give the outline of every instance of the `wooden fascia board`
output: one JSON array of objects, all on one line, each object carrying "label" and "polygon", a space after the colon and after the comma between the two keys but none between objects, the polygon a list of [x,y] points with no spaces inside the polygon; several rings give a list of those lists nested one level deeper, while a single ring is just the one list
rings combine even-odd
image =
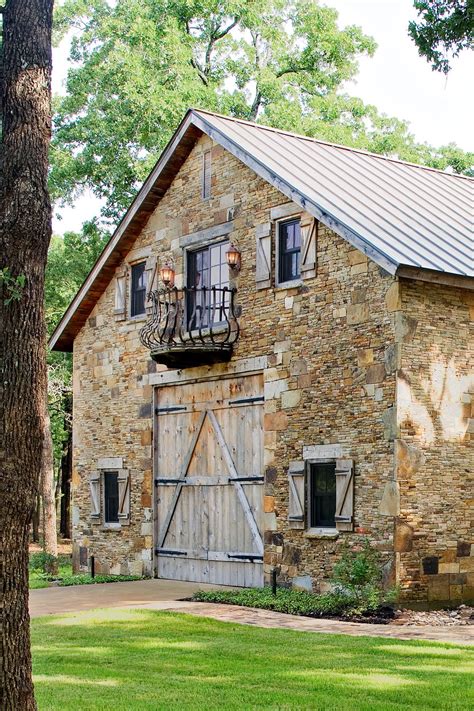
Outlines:
[{"label": "wooden fascia board", "polygon": [[[49,340],[49,346],[53,351],[65,332],[67,326],[86,298],[98,276],[117,248],[126,231],[139,211],[158,178],[165,168],[190,125],[192,122],[192,111],[188,111],[181,124],[163,152],[155,167],[148,177],[96,262],[85,281],[71,303],[51,336]],[[67,341],[60,349],[72,350],[72,343],[75,333]]]},{"label": "wooden fascia board", "polygon": [[313,216],[366,255],[390,274],[394,275],[399,265],[383,253],[376,249],[360,235],[354,232],[351,228],[335,218],[307,196],[296,190],[281,176],[271,171],[264,163],[252,156],[244,149],[205,119],[202,115],[193,113],[193,124],[228,151],[263,179],[285,195],[292,201],[299,205]]},{"label": "wooden fascia board", "polygon": [[430,283],[443,285],[470,290],[474,290],[474,277],[472,276],[451,274],[446,272],[441,272],[403,265],[400,265],[396,273],[399,277],[412,280],[417,280]]}]

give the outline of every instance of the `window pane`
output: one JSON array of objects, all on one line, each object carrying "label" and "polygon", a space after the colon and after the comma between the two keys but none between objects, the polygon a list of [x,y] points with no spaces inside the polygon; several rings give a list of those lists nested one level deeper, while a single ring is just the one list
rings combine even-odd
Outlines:
[{"label": "window pane", "polygon": [[299,220],[293,220],[279,224],[279,282],[282,283],[298,279],[300,275],[300,263],[301,235],[300,224]]},{"label": "window pane", "polygon": [[118,476],[117,472],[104,472],[104,519],[106,523],[114,523],[119,521],[118,514],[119,504],[118,481]]},{"label": "window pane", "polygon": [[[213,286],[220,288],[228,285],[228,269],[225,255],[228,248],[229,242],[225,241],[188,253],[188,270],[187,283],[188,287],[197,287],[197,291],[187,293],[187,308],[188,328],[192,329],[209,327],[207,326],[219,323],[223,321],[222,302],[223,297],[221,291],[216,291],[215,300],[212,290]],[[201,291],[202,287],[206,287],[208,291],[205,293]]]},{"label": "window pane", "polygon": [[140,263],[132,266],[131,279],[131,316],[136,316],[145,313],[146,307],[146,285],[145,262]]},{"label": "window pane", "polygon": [[327,464],[317,464],[311,465],[310,476],[310,500],[309,504],[310,512],[310,527],[335,527],[336,491],[335,463],[329,463]]}]

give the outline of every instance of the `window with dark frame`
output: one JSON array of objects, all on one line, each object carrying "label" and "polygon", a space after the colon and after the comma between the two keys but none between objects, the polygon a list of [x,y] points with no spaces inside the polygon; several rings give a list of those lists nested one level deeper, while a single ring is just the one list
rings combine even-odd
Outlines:
[{"label": "window with dark frame", "polygon": [[[225,241],[217,244],[210,245],[200,249],[187,252],[187,285],[188,289],[187,302],[187,312],[188,328],[192,329],[222,323],[225,319],[225,311],[229,304],[230,293],[224,294],[220,291],[216,292],[215,302],[210,288],[214,286],[221,289],[229,286],[229,269],[226,259],[226,252],[229,246],[229,242]],[[206,286],[206,292],[200,291]],[[191,290],[195,287],[196,291]]]},{"label": "window with dark frame", "polygon": [[309,471],[309,528],[336,528],[335,516],[336,506],[336,463],[311,463]]},{"label": "window with dark frame", "polygon": [[283,283],[293,281],[300,278],[301,238],[300,219],[293,219],[278,223],[278,282]]},{"label": "window with dark frame", "polygon": [[131,266],[131,308],[130,313],[131,317],[142,315],[146,313],[146,283],[145,262],[141,262]]},{"label": "window with dark frame", "polygon": [[118,513],[119,509],[119,499],[118,476],[118,472],[109,471],[111,472],[104,472],[104,523],[118,523],[119,521]]}]

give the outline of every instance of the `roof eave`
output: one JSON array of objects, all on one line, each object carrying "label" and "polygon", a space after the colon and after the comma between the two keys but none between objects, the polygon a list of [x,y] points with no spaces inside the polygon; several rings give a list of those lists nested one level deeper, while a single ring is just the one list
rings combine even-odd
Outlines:
[{"label": "roof eave", "polygon": [[50,337],[48,343],[49,347],[53,350],[72,352],[74,339],[87,317],[80,319],[81,325],[76,329],[71,328],[73,318],[79,308],[85,301],[98,276],[114,253],[129,227],[137,216],[144,201],[152,189],[161,174],[168,164],[180,143],[193,122],[192,118],[193,110],[189,109],[178,128],[162,153],[158,161],[134,199],[130,207],[125,214],[79,290]]}]

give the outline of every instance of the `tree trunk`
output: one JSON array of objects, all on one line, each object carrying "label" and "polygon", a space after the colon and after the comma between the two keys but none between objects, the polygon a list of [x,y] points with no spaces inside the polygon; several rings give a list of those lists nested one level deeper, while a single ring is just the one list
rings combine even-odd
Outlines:
[{"label": "tree trunk", "polygon": [[[56,504],[54,481],[54,465],[53,446],[51,434],[50,418],[46,407],[46,413],[44,421],[42,469],[41,476],[41,486],[43,502],[43,525],[44,547],[45,552],[57,559],[58,552],[57,537]],[[47,565],[48,572],[52,575],[57,574],[57,560]]]},{"label": "tree trunk", "polygon": [[[61,470],[60,472],[61,484],[60,532],[62,537],[69,539],[71,536],[70,513],[71,484],[72,468],[72,424],[70,418],[66,416],[65,421],[65,428],[68,434],[67,440],[64,444],[63,452],[61,460]],[[72,396],[69,394],[64,394],[64,411],[68,414],[72,414]]]},{"label": "tree trunk", "polygon": [[32,539],[35,543],[39,541],[40,512],[41,506],[40,496],[38,495],[36,498],[32,521]]},{"label": "tree trunk", "polygon": [[51,207],[47,188],[48,154],[51,126],[51,35],[53,0],[7,0],[3,13],[3,40],[1,55],[2,136],[0,146],[0,270],[8,270],[9,277],[0,279],[0,570],[0,591],[2,598],[0,652],[0,708],[4,711],[28,711],[36,708],[32,681],[28,605],[28,549],[29,529],[37,492],[41,465],[46,396],[45,328],[43,305],[44,293],[44,274],[51,231]]}]

